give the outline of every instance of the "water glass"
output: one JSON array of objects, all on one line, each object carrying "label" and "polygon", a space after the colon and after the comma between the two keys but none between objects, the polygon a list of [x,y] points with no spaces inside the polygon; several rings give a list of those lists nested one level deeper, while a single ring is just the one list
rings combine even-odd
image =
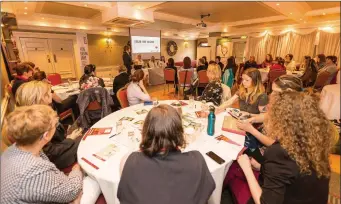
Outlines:
[{"label": "water glass", "polygon": [[155,108],[158,104],[158,100],[155,96],[154,98],[152,98],[153,105]]},{"label": "water glass", "polygon": [[191,109],[195,108],[194,107],[194,96],[189,96],[189,104]]}]

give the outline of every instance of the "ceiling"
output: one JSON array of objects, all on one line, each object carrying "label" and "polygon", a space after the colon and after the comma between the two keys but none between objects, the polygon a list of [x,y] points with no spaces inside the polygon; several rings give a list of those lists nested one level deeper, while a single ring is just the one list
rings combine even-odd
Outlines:
[{"label": "ceiling", "polygon": [[[161,30],[163,38],[180,38],[195,39],[208,37],[210,33],[221,33],[225,36],[232,36],[245,35],[263,32],[266,30],[285,30],[288,26],[296,28],[316,28],[324,26],[329,26],[336,29],[340,28],[340,2],[326,2],[324,1],[316,2],[242,2],[127,2],[52,2],[34,1],[36,2],[1,2],[1,11],[13,13],[17,16],[18,29],[27,30],[35,30],[61,32],[82,32],[98,34],[104,34],[109,27],[112,35],[129,35],[129,30],[128,25],[116,25],[113,21],[120,17],[121,22],[126,19],[143,22],[134,26],[147,29]],[[200,14],[211,14],[203,19],[207,25],[206,29],[195,26],[200,22]]]}]

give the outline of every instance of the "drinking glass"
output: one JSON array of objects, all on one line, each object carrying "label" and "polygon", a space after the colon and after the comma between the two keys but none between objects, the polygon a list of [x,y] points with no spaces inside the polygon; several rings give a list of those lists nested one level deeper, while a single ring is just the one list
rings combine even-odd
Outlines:
[{"label": "drinking glass", "polygon": [[189,104],[191,109],[195,108],[194,107],[194,96],[189,96]]},{"label": "drinking glass", "polygon": [[153,105],[155,108],[158,104],[158,98],[154,97],[152,99]]}]

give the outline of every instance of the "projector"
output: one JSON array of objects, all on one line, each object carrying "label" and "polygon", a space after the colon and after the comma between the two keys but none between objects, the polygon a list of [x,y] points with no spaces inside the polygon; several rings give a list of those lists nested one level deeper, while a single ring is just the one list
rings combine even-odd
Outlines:
[{"label": "projector", "polygon": [[203,22],[199,23],[196,25],[196,26],[200,28],[206,28],[207,26],[207,24]]}]

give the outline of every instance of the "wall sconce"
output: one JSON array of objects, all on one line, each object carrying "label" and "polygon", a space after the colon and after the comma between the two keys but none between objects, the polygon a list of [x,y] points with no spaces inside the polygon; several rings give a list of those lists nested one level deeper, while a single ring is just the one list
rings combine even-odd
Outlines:
[{"label": "wall sconce", "polygon": [[187,48],[188,48],[188,44],[189,44],[186,40],[184,43],[184,47]]},{"label": "wall sconce", "polygon": [[112,39],[108,37],[109,38],[105,38],[106,44],[108,49],[110,47],[112,43]]}]

